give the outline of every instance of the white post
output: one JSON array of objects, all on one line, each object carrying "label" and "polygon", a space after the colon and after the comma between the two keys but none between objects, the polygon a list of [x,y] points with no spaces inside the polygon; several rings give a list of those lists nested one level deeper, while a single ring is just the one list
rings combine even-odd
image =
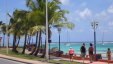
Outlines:
[{"label": "white post", "polygon": [[[8,55],[8,38],[9,40],[8,33],[8,26],[6,27],[7,33],[7,44],[6,48],[7,50],[6,51]],[[8,12],[7,7],[8,9],[7,4],[7,0],[6,0],[5,5],[6,3],[6,22],[8,22],[7,13]]]},{"label": "white post", "polygon": [[46,0],[46,60],[50,59],[49,58],[48,51],[48,0]]}]

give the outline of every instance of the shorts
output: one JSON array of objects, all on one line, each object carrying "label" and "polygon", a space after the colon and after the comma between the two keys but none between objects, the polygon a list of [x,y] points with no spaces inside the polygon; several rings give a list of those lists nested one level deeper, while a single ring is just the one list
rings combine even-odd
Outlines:
[{"label": "shorts", "polygon": [[89,55],[93,55],[93,52],[89,52]]},{"label": "shorts", "polygon": [[70,58],[74,57],[73,56],[73,54],[69,54]]},{"label": "shorts", "polygon": [[71,56],[73,56],[73,54],[68,54]]},{"label": "shorts", "polygon": [[84,58],[86,54],[87,53],[81,53],[80,57],[83,57]]}]

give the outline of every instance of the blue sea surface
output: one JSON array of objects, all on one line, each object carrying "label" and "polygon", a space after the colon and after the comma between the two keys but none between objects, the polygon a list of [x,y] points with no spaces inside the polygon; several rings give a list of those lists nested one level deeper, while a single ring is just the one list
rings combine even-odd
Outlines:
[{"label": "blue sea surface", "polygon": [[[69,48],[72,47],[73,48],[76,55],[80,55],[80,48],[82,45],[82,43],[61,43],[60,48],[60,49],[65,53],[63,54],[68,53]],[[103,58],[106,58],[106,53],[108,48],[112,49],[111,50],[111,52],[113,52],[113,43],[107,43],[101,44],[103,43],[97,43],[96,46],[96,50],[97,54],[101,54]],[[56,47],[59,48],[59,44],[57,43],[51,43],[50,46],[50,48]],[[88,54],[89,43],[86,43],[85,46],[86,46],[87,54]],[[113,58],[113,54],[112,53],[112,58]]]}]

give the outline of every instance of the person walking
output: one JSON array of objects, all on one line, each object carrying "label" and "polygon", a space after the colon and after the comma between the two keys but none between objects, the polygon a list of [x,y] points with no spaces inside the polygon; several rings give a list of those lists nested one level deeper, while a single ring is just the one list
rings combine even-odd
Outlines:
[{"label": "person walking", "polygon": [[108,64],[109,64],[109,60],[111,60],[111,51],[109,47],[106,54],[107,54],[108,62]]},{"label": "person walking", "polygon": [[92,63],[93,53],[93,46],[91,42],[90,45],[90,46],[88,50],[89,54],[90,63]]},{"label": "person walking", "polygon": [[108,60],[111,60],[111,51],[109,47],[107,51],[107,56]]},{"label": "person walking", "polygon": [[83,61],[84,64],[84,60],[86,53],[86,49],[85,44],[84,42],[80,49],[81,55],[80,56],[82,57]]},{"label": "person walking", "polygon": [[68,52],[69,54],[70,61],[73,61],[73,57],[74,51],[71,46]]}]

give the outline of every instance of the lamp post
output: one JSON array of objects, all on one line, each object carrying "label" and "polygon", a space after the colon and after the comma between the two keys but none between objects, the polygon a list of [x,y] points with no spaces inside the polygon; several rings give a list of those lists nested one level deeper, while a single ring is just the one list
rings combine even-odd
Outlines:
[{"label": "lamp post", "polygon": [[[7,43],[6,47],[7,51],[6,49],[8,55],[9,49],[9,43],[8,45],[9,41],[8,30],[8,25],[6,28],[7,32],[6,30],[7,36]],[[8,9],[7,5],[8,7],[7,2],[7,0],[5,0],[6,9],[6,13],[8,12],[7,7]],[[6,16],[6,21],[8,21],[7,13]]]},{"label": "lamp post", "polygon": [[98,26],[98,22],[94,22],[96,21],[92,22],[91,21],[91,25],[94,31],[94,54],[96,54],[96,30]]},{"label": "lamp post", "polygon": [[60,39],[61,27],[58,27],[59,39],[59,53],[60,51]]},{"label": "lamp post", "polygon": [[49,53],[48,46],[48,0],[46,0],[46,58],[47,62],[49,58],[48,51]]}]

